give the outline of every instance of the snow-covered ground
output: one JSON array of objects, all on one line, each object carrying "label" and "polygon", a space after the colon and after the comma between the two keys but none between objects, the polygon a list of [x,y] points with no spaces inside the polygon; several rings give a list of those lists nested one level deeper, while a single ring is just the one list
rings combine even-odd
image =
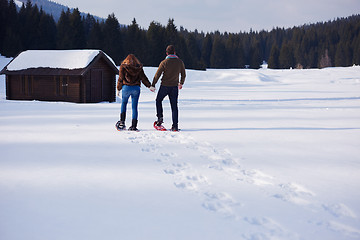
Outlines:
[{"label": "snow-covered ground", "polygon": [[[116,132],[114,125],[119,118],[120,103],[81,104],[31,101],[5,101],[5,81],[2,75],[0,82],[0,240],[82,240],[103,239],[150,240],[237,239],[254,240],[277,239],[329,240],[360,239],[360,67],[305,70],[229,70],[187,71],[187,78],[179,99],[181,133],[157,132],[151,127],[155,117],[155,94],[143,87],[139,105],[139,132]],[[165,125],[171,127],[169,103],[164,101]],[[146,68],[145,72],[151,80],[156,68]],[[10,59],[0,58],[1,69]],[[127,116],[131,116],[130,105]]]}]

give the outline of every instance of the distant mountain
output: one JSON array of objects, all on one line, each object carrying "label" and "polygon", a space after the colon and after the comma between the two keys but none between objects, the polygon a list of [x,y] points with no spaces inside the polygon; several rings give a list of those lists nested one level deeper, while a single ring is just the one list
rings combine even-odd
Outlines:
[{"label": "distant mountain", "polygon": [[[56,22],[58,21],[61,15],[61,13],[64,9],[66,12],[69,7],[60,4],[49,0],[30,0],[34,6],[36,4],[39,8],[42,7],[43,11],[49,14],[51,14]],[[28,0],[15,0],[15,2],[20,8],[23,2],[25,5]],[[102,21],[105,19],[92,15],[94,18],[100,21]],[[88,14],[86,13],[81,12],[82,17],[83,16],[85,16]],[[70,8],[71,12],[73,9],[74,8]]]}]

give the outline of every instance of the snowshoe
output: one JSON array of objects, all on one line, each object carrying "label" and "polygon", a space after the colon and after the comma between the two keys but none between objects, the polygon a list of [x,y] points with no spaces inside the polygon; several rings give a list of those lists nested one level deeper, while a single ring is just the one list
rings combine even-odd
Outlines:
[{"label": "snowshoe", "polygon": [[155,121],[153,126],[154,126],[155,129],[159,131],[167,131],[167,129],[163,126],[161,122]]},{"label": "snowshoe", "polygon": [[123,121],[118,121],[115,126],[117,127],[115,128],[119,131],[127,130],[126,129],[125,122]]}]

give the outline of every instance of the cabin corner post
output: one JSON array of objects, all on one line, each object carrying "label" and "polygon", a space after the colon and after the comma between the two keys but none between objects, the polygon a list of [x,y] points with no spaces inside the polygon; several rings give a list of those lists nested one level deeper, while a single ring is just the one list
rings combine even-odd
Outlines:
[{"label": "cabin corner post", "polygon": [[6,86],[6,98],[7,100],[11,100],[11,90],[10,92],[11,88],[11,82],[9,78],[9,75],[6,74],[5,76]]}]

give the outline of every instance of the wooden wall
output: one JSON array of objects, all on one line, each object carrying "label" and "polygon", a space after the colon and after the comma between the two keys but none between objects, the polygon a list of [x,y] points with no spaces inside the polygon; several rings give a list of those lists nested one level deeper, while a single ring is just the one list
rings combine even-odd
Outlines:
[{"label": "wooden wall", "polygon": [[81,76],[38,76],[16,75],[8,75],[6,81],[7,95],[7,99],[12,100],[30,100],[53,101],[59,101],[74,102],[78,103],[81,102],[81,93],[80,89],[81,83]]},{"label": "wooden wall", "polygon": [[[85,80],[84,81],[86,86],[85,87],[85,92],[86,90],[85,97],[85,102],[95,102],[92,100],[94,97],[94,86],[97,86],[101,88],[102,101],[106,101],[113,102],[115,101],[116,94],[115,87],[115,75],[112,70],[108,65],[105,60],[101,58],[99,61],[98,60],[84,76]],[[99,81],[96,79],[94,79],[94,75],[93,73],[97,70],[102,70],[102,78],[101,83],[95,84],[91,81]],[[94,101],[97,102],[99,101]]]},{"label": "wooden wall", "polygon": [[[93,103],[105,101],[114,102],[116,97],[115,84],[115,76],[114,71],[102,57],[99,57],[89,69],[86,69],[86,74],[83,76],[80,75],[81,71],[78,71],[77,75],[71,75],[71,70],[67,70],[60,73],[62,75],[45,75],[46,73],[43,75],[28,75],[30,71],[25,71],[18,75],[6,75],[6,89],[7,99],[12,100],[30,100],[53,101],[60,101],[80,103]],[[45,70],[51,72],[56,72],[56,69],[47,69]],[[66,75],[68,71],[70,74]]]}]

